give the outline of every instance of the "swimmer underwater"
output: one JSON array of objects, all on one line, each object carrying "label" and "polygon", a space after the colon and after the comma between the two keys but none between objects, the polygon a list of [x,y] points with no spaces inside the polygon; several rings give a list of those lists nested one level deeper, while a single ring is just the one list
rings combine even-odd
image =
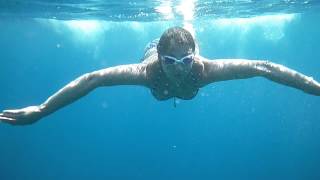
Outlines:
[{"label": "swimmer underwater", "polygon": [[146,50],[144,57],[141,63],[115,66],[85,74],[71,82],[54,94],[41,104],[20,109],[10,110],[4,110],[0,115],[0,121],[6,123],[13,125],[26,125],[31,124],[86,95],[93,90],[99,87],[121,85],[137,85],[146,87],[150,89],[153,96],[158,100],[166,100],[172,98],[178,98],[188,100],[196,96],[199,89],[211,83],[228,80],[252,78],[257,76],[266,78],[277,83],[281,84],[301,90],[309,94],[320,96],[320,84],[312,78],[279,64],[276,64],[268,61],[260,60],[232,59],[219,59],[209,60],[199,55],[198,47],[191,33],[180,27],[173,27],[168,29],[164,32],[159,40],[151,42]]}]

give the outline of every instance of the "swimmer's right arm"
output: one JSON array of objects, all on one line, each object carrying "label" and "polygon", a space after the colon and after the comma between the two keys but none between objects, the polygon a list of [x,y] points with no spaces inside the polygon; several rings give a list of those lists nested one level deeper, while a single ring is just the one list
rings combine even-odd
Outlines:
[{"label": "swimmer's right arm", "polygon": [[31,106],[24,108],[20,109],[8,110],[4,110],[0,115],[0,121],[13,125],[26,125],[31,124],[50,114],[67,105],[77,100],[86,95],[93,90],[98,87],[104,86],[123,85],[136,85],[147,86],[146,73],[145,69],[145,64],[133,64],[129,65],[122,65],[108,68],[100,70],[85,74],[76,79],[65,86],[57,92],[51,96],[43,103],[37,106]]}]

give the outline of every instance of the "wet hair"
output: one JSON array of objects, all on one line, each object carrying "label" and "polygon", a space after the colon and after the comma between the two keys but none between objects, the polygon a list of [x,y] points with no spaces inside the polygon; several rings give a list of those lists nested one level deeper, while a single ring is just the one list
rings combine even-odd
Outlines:
[{"label": "wet hair", "polygon": [[165,55],[169,53],[174,47],[179,46],[186,49],[187,50],[191,48],[194,53],[195,49],[195,42],[193,37],[190,32],[180,27],[173,27],[168,29],[162,34],[162,35],[157,46],[157,51],[159,55]]}]

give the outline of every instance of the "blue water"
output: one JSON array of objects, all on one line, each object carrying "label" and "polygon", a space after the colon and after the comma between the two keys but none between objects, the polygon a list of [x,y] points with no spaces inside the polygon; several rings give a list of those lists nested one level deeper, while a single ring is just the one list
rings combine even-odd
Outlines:
[{"label": "blue water", "polygon": [[[315,180],[320,179],[319,169],[320,165],[320,101],[319,97],[306,94],[301,91],[274,83],[263,78],[248,79],[215,83],[201,89],[198,95],[191,101],[178,100],[176,109],[172,100],[161,102],[154,99],[148,89],[135,86],[119,86],[97,89],[85,97],[30,126],[11,126],[0,123],[0,180],[53,179],[122,179],[156,180],[171,179],[200,180],[223,179],[304,179]],[[187,26],[194,34],[200,47],[200,54],[210,59],[223,58],[240,58],[268,60],[285,65],[320,80],[320,26],[319,21],[320,15],[317,1],[239,1],[238,5],[233,1],[199,1],[195,8],[192,20],[173,9],[173,16],[158,13],[154,14],[154,7],[159,5],[162,1],[151,1],[145,4],[141,1],[135,1],[136,5],[143,4],[142,10],[132,8],[132,2],[127,4],[123,1],[116,1],[114,7],[107,3],[99,6],[98,1],[82,1],[84,7],[95,7],[103,12],[122,11],[123,16],[112,17],[107,14],[92,13],[65,8],[60,11],[50,9],[53,3],[48,1],[0,1],[0,83],[0,109],[20,108],[41,103],[62,87],[82,74],[111,66],[139,62],[147,43],[161,35],[163,31],[172,26]],[[59,4],[62,7],[78,7],[80,3],[66,1]],[[134,16],[139,12],[149,13],[153,16]],[[126,14],[122,7],[128,7],[130,13]],[[232,9],[240,10],[230,15]],[[211,13],[215,7],[221,10]],[[207,11],[198,7],[206,7]],[[242,7],[248,11],[241,11]]]}]

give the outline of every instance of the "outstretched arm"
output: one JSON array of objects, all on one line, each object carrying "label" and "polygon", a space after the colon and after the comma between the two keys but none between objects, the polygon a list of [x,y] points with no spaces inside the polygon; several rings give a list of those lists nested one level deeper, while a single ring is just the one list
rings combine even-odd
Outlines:
[{"label": "outstretched arm", "polygon": [[6,110],[0,113],[0,121],[2,121],[14,125],[19,125],[30,124],[38,120],[75,101],[84,96],[96,88],[102,86],[125,85],[139,85],[146,86],[145,65],[143,64],[132,64],[130,65],[124,65],[112,67],[100,70],[85,74],[76,79],[65,86],[46,100],[45,102],[40,105],[36,106],[32,106],[21,109],[11,110]]},{"label": "outstretched arm", "polygon": [[307,93],[314,95],[320,96],[320,84],[311,77],[302,74],[294,70],[288,68],[282,65],[274,63],[267,61],[247,60],[243,59],[223,59],[219,60],[203,60],[204,66],[204,76],[202,86],[213,82],[230,80],[237,79],[242,79],[254,77],[261,76],[278,83],[295,88],[302,90]]}]

